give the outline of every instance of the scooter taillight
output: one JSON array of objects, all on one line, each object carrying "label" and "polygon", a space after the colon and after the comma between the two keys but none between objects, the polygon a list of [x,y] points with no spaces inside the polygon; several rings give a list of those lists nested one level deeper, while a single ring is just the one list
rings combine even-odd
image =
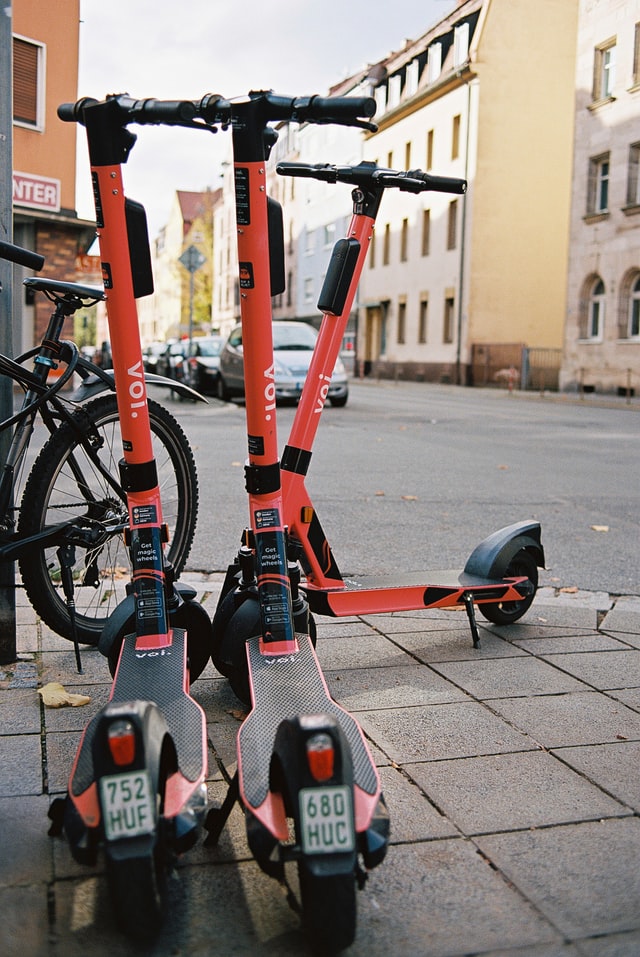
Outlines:
[{"label": "scooter taillight", "polygon": [[107,732],[107,739],[111,755],[115,764],[119,766],[127,766],[133,763],[135,756],[135,730],[133,724],[124,718],[111,722]]},{"label": "scooter taillight", "polygon": [[310,772],[316,781],[323,782],[332,778],[334,772],[335,750],[332,737],[326,733],[318,733],[309,737],[306,742],[307,760]]}]

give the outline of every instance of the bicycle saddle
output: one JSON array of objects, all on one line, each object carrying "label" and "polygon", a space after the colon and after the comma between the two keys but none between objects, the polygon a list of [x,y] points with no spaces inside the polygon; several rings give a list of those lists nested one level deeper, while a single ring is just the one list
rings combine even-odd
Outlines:
[{"label": "bicycle saddle", "polygon": [[76,297],[80,299],[105,300],[105,295],[103,289],[83,285],[74,283],[39,277],[30,277],[23,280],[23,284],[28,287],[35,290],[42,291],[54,297],[63,299],[68,296]]}]

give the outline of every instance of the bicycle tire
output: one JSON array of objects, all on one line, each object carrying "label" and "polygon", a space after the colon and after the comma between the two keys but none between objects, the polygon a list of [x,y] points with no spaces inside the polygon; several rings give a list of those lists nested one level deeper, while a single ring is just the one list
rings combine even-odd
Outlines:
[{"label": "bicycle tire", "polygon": [[[104,441],[100,451],[100,459],[120,489],[118,465],[122,446],[116,396],[109,393],[93,400],[73,414],[74,423],[65,423],[46,443],[35,460],[24,489],[17,530],[20,536],[35,534],[48,526],[72,518],[85,524],[109,517],[119,524],[128,522],[126,505],[108,485],[88,456],[80,436],[86,436],[86,416],[93,422]],[[163,519],[168,525],[170,537],[166,555],[178,575],[184,567],[194,538],[198,508],[198,482],[194,457],[185,434],[176,420],[162,405],[150,399],[148,403],[154,453],[162,499]],[[75,585],[76,627],[78,642],[96,646],[106,620],[124,595],[124,586],[130,579],[130,560],[121,532],[117,531],[89,548],[76,547],[76,559],[72,571]],[[25,591],[36,613],[54,632],[69,640],[73,639],[70,617],[61,585],[56,547],[30,551],[18,560]],[[81,469],[84,482],[96,498],[94,502],[88,503],[70,469],[72,460]]]}]

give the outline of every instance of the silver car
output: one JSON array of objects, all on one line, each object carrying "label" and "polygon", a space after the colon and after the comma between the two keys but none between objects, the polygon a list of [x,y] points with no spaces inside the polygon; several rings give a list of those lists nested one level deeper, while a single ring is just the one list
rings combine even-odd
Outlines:
[{"label": "silver car", "polygon": [[[274,364],[276,400],[281,403],[298,401],[304,384],[317,338],[317,332],[308,323],[292,321],[277,321],[272,323],[274,350]],[[225,400],[244,396],[242,327],[239,323],[231,332],[220,354],[217,396]],[[348,378],[342,359],[337,359],[327,397],[332,406],[344,406],[348,398]]]}]

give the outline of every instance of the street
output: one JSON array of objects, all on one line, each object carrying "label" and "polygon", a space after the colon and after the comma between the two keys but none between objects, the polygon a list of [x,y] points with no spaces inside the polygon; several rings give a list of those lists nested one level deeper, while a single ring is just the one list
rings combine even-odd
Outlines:
[{"label": "street", "polygon": [[[540,521],[547,562],[540,584],[619,594],[640,594],[640,526],[637,476],[640,469],[640,436],[637,401],[602,407],[591,396],[582,402],[567,397],[468,389],[419,383],[352,380],[347,408],[325,408],[306,484],[343,575],[376,574],[462,567],[475,545],[498,528],[524,519]],[[187,568],[196,571],[222,571],[233,556],[248,515],[243,470],[246,453],[244,406],[211,399],[208,405],[183,403],[154,388],[151,393],[166,404],[179,420],[192,443],[199,473],[201,496],[199,525]],[[279,440],[283,447],[295,409],[279,408]]]}]

